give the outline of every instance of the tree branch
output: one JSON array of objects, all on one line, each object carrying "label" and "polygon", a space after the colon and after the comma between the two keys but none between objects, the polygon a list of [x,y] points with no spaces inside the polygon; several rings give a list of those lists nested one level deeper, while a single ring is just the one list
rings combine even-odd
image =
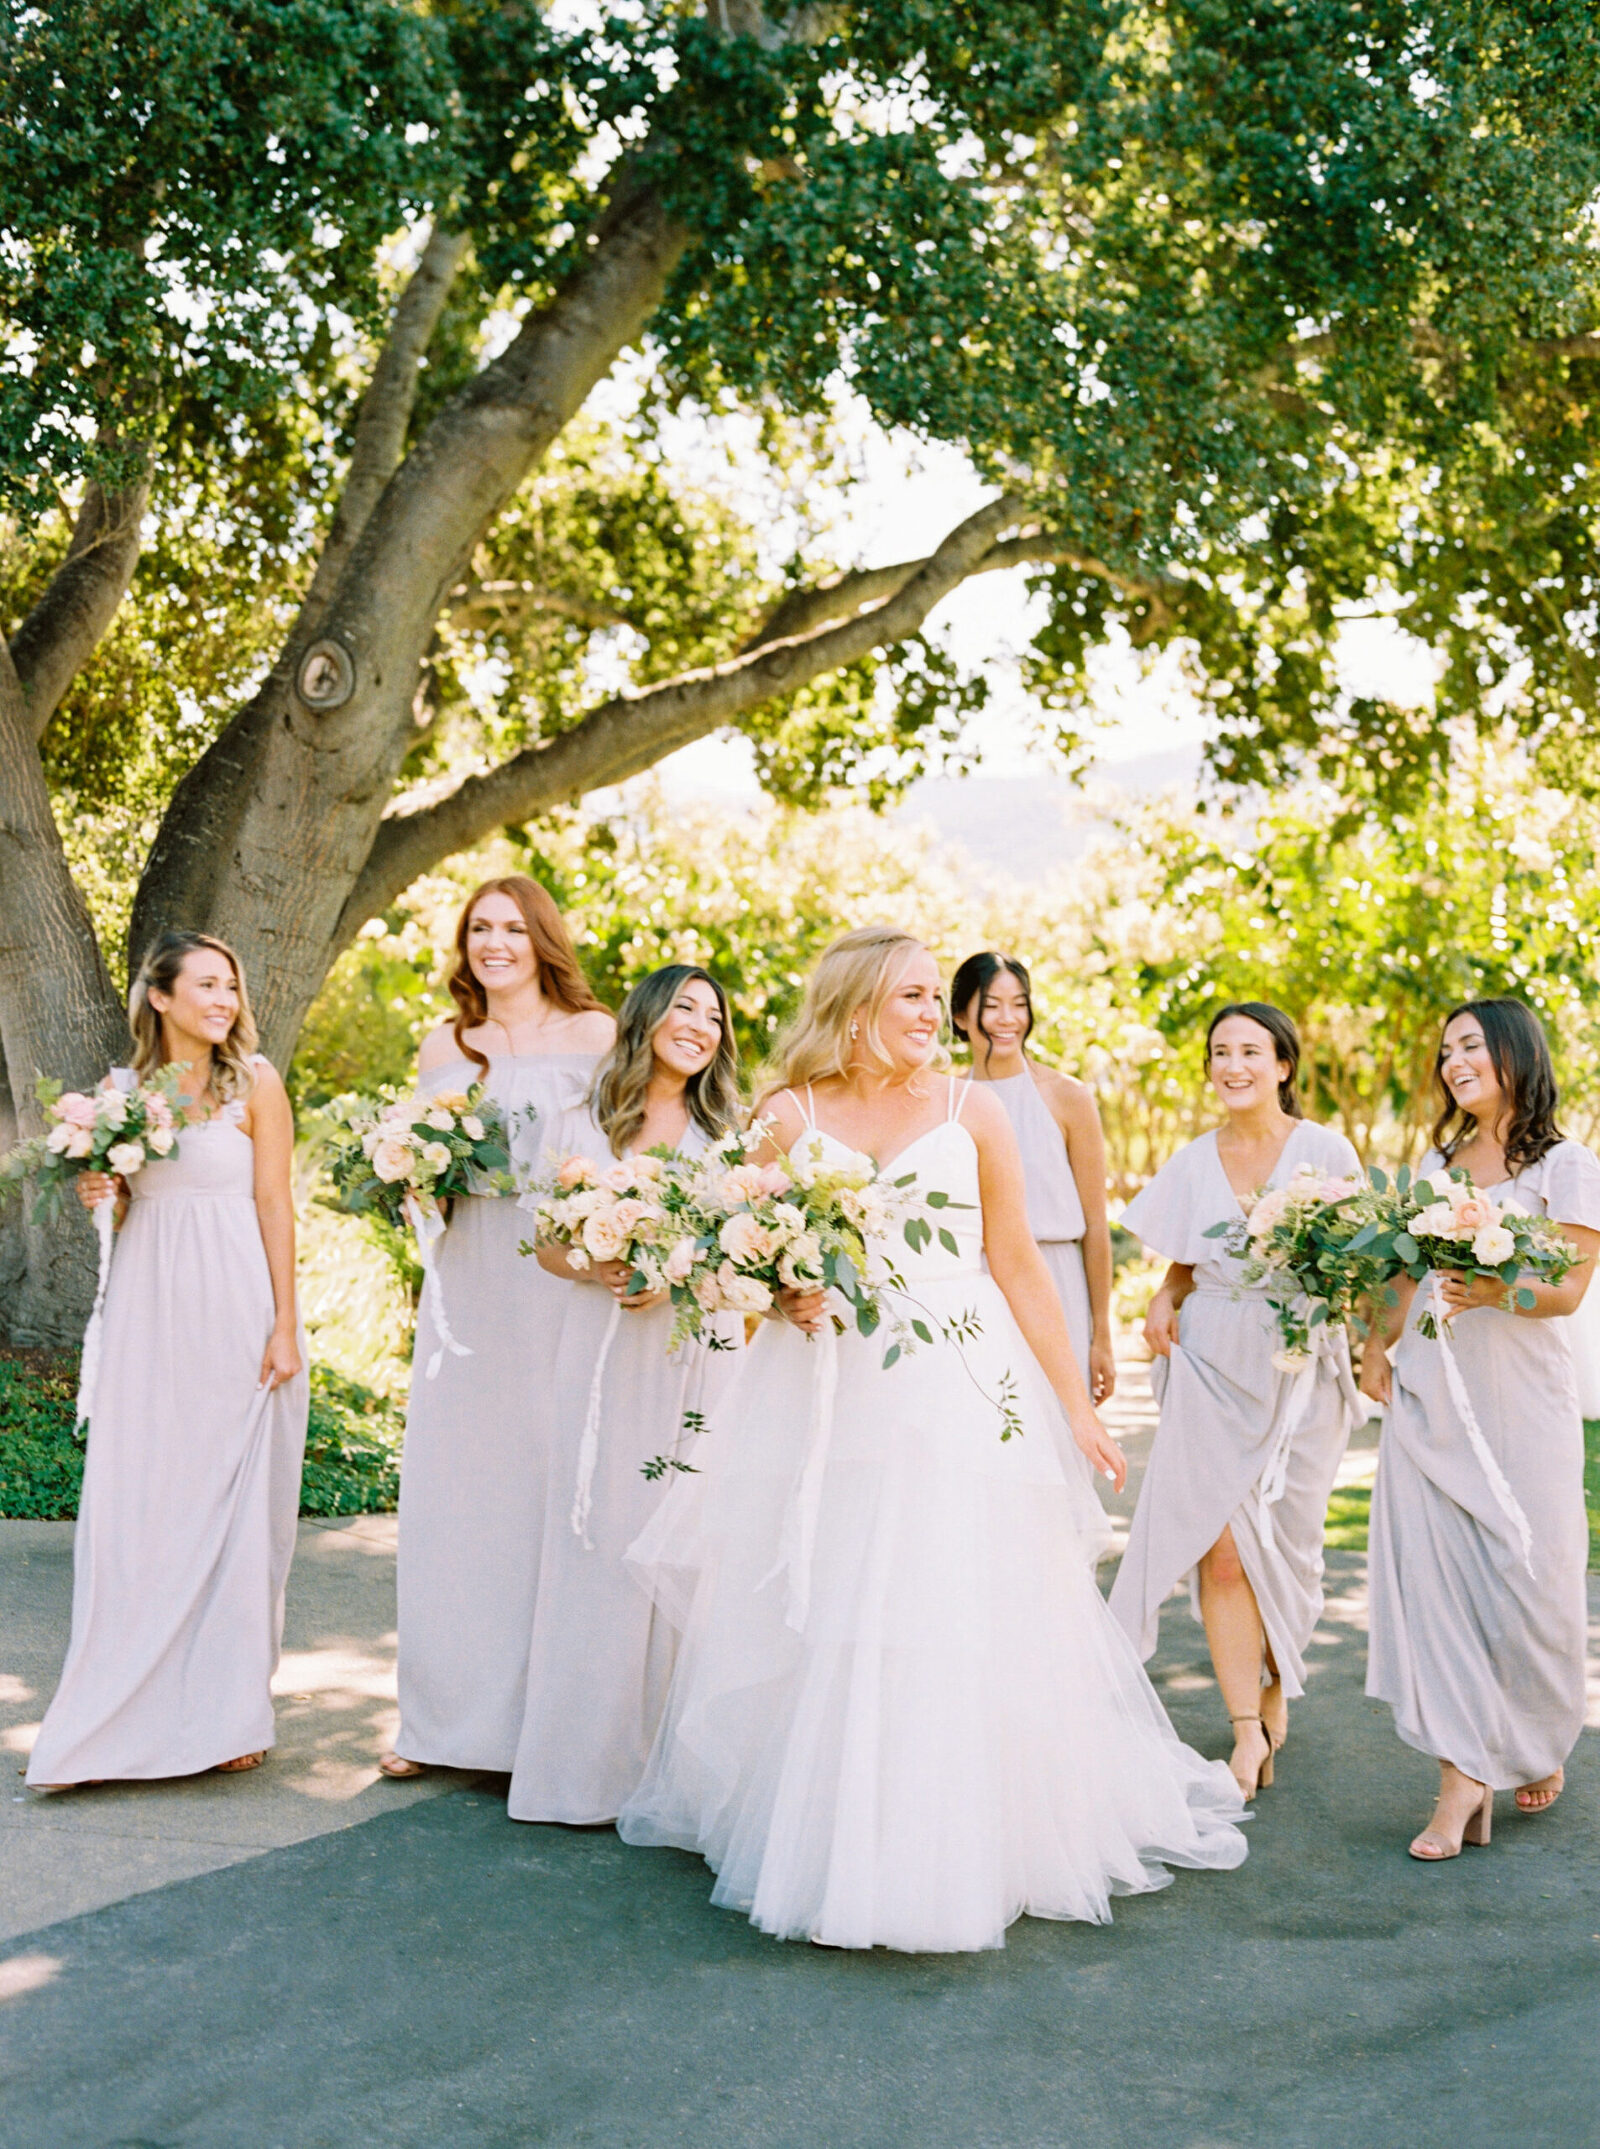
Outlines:
[{"label": "tree branch", "polygon": [[9,655],[25,702],[25,717],[33,744],[39,741],[75,677],[96,649],[126,595],[141,549],[143,519],[151,487],[148,455],[144,473],[131,485],[107,492],[93,479],[86,486],[67,556],[12,638]]},{"label": "tree branch", "polygon": [[332,525],[306,599],[301,624],[312,628],[328,603],[375,506],[400,463],[414,405],[422,362],[468,248],[467,235],[447,232],[435,224],[417,266],[396,305],[391,328],[358,409],[349,468]]},{"label": "tree branch", "polygon": [[433,804],[381,821],[367,864],[350,895],[335,938],[341,950],[421,872],[505,824],[526,820],[552,805],[638,774],[665,756],[769,700],[915,633],[946,594],[987,565],[999,531],[1018,516],[1020,503],[1004,495],[961,523],[928,560],[913,565],[900,588],[876,609],[807,635],[771,640],[720,665],[690,672],[646,692],[613,698],[570,730],[527,748],[501,767],[471,778]]},{"label": "tree branch", "polygon": [[624,614],[581,593],[546,588],[527,581],[503,580],[471,583],[451,594],[447,615],[452,625],[499,624],[512,628],[522,625],[531,614],[547,613],[595,630],[630,624]]},{"label": "tree branch", "polygon": [[[843,573],[812,587],[787,592],[741,652],[750,653],[777,641],[807,635],[836,620],[847,619],[895,595],[930,562],[923,559]],[[1176,578],[1131,576],[1085,553],[1054,532],[1034,531],[994,545],[970,573],[986,573],[1028,564],[1059,564],[1105,581],[1124,595],[1153,604],[1168,618],[1185,585]]]}]

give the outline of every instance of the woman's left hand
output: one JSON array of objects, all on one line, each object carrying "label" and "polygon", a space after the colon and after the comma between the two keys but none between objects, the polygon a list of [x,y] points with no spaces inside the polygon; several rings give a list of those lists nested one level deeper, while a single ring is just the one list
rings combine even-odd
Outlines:
[{"label": "woman's left hand", "polygon": [[1089,1355],[1088,1384],[1092,1401],[1097,1405],[1102,1404],[1114,1394],[1116,1385],[1116,1370],[1114,1350],[1110,1341],[1096,1338],[1091,1343]]},{"label": "woman's left hand", "polygon": [[1512,1308],[1512,1289],[1498,1277],[1446,1270],[1440,1272],[1439,1287],[1446,1317],[1477,1308],[1489,1308],[1506,1311]]},{"label": "woman's left hand", "polygon": [[271,1390],[297,1377],[302,1370],[302,1362],[298,1346],[298,1339],[294,1331],[275,1329],[270,1338],[262,1361],[258,1386]]},{"label": "woman's left hand", "polygon": [[660,1304],[669,1295],[665,1290],[643,1291],[628,1296],[626,1283],[611,1285],[613,1295],[625,1311],[638,1311],[652,1308]]}]

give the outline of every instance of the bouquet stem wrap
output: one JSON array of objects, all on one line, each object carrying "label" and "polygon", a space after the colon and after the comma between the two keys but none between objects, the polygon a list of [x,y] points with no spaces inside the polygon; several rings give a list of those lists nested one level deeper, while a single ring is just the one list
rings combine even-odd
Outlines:
[{"label": "bouquet stem wrap", "polygon": [[786,1625],[798,1634],[804,1631],[809,1615],[813,1561],[823,1485],[831,1447],[838,1376],[838,1338],[830,1325],[815,1341],[818,1350],[813,1387],[811,1416],[805,1451],[785,1510],[779,1559],[759,1587],[788,1572]]},{"label": "bouquet stem wrap", "polygon": [[408,1195],[404,1204],[405,1214],[415,1234],[423,1277],[422,1302],[440,1343],[426,1364],[425,1377],[431,1381],[438,1376],[446,1352],[459,1357],[473,1355],[471,1348],[457,1341],[449,1326],[435,1256],[435,1248],[447,1229],[446,1221],[436,1206],[425,1206],[413,1195]]},{"label": "bouquet stem wrap", "polygon": [[1441,1355],[1447,1392],[1493,1495],[1514,1532],[1523,1563],[1533,1577],[1531,1526],[1482,1431],[1449,1339],[1449,1315],[1443,1299],[1441,1271],[1432,1271],[1432,1308],[1437,1328],[1436,1347]]},{"label": "bouquet stem wrap", "polygon": [[101,1356],[104,1305],[107,1293],[114,1235],[114,1200],[109,1198],[95,1207],[92,1216],[98,1247],[98,1269],[96,1289],[91,1312],[82,1341],[79,1384],[76,1403],[76,1420],[81,1425],[88,1419]]}]

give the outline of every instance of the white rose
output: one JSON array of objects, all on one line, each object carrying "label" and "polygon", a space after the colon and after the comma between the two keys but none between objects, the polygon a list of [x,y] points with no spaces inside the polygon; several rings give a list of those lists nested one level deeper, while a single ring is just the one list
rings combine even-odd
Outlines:
[{"label": "white rose", "polygon": [[94,1142],[92,1130],[85,1128],[74,1128],[66,1145],[65,1154],[74,1159],[88,1158],[92,1153]]},{"label": "white rose", "polygon": [[636,1174],[633,1164],[625,1160],[619,1160],[608,1167],[600,1176],[599,1183],[602,1188],[619,1195],[626,1194],[634,1190]]},{"label": "white rose", "polygon": [[391,1133],[382,1135],[374,1147],[371,1158],[374,1173],[383,1183],[394,1184],[407,1180],[412,1170],[413,1156],[410,1141]]},{"label": "white rose", "polygon": [[789,1287],[802,1287],[820,1280],[822,1269],[822,1251],[820,1243],[814,1234],[804,1233],[779,1258],[778,1271],[781,1282]]},{"label": "white rose", "polygon": [[1425,1236],[1451,1237],[1455,1228],[1454,1212],[1449,1203],[1440,1201],[1421,1211],[1413,1217],[1409,1227],[1413,1234]]},{"label": "white rose", "polygon": [[51,1128],[46,1138],[46,1147],[53,1154],[71,1153],[69,1147],[79,1130],[62,1121]]},{"label": "white rose", "polygon": [[471,1141],[480,1142],[486,1139],[486,1130],[481,1120],[475,1115],[466,1115],[461,1122],[462,1131]]},{"label": "white rose", "polygon": [[155,1152],[157,1156],[164,1156],[169,1153],[174,1144],[175,1136],[173,1130],[163,1127],[155,1126],[150,1129],[145,1138],[148,1147]]},{"label": "white rose", "polygon": [[454,1124],[454,1118],[450,1111],[436,1107],[426,1113],[425,1124],[439,1132],[446,1133],[450,1132]]},{"label": "white rose", "polygon": [[767,1311],[772,1303],[772,1294],[766,1285],[757,1279],[740,1275],[726,1260],[718,1270],[716,1280],[722,1303],[730,1310],[743,1314],[757,1314]]},{"label": "white rose", "polygon": [[102,1091],[96,1094],[95,1103],[96,1117],[100,1124],[114,1129],[122,1126],[126,1122],[128,1107],[125,1098],[117,1091]]},{"label": "white rose", "polygon": [[1513,1235],[1501,1225],[1489,1225],[1480,1230],[1471,1242],[1474,1258],[1485,1266],[1498,1267],[1512,1257],[1515,1251],[1515,1241]]},{"label": "white rose", "polygon": [[423,1145],[420,1152],[421,1161],[431,1170],[436,1173],[444,1172],[452,1163],[452,1152],[446,1144],[439,1142],[430,1142]]},{"label": "white rose", "polygon": [[111,1172],[126,1177],[137,1173],[146,1161],[146,1151],[139,1142],[131,1141],[112,1145],[107,1154],[107,1162]]},{"label": "white rose", "polygon": [[727,1218],[718,1234],[719,1243],[724,1253],[739,1262],[760,1262],[770,1258],[774,1244],[769,1233],[749,1213],[741,1211]]},{"label": "white rose", "polygon": [[1414,1183],[1413,1192],[1418,1194],[1425,1185],[1439,1199],[1448,1201],[1458,1196],[1464,1198],[1467,1190],[1445,1170],[1439,1170]]},{"label": "white rose", "polygon": [[573,1246],[568,1248],[567,1257],[568,1268],[574,1273],[581,1274],[587,1271],[591,1265],[590,1256],[579,1246]]},{"label": "white rose", "polygon": [[624,1235],[617,1225],[614,1214],[610,1209],[602,1209],[588,1216],[583,1225],[582,1244],[591,1255],[602,1261],[614,1260],[620,1255],[624,1241]]}]

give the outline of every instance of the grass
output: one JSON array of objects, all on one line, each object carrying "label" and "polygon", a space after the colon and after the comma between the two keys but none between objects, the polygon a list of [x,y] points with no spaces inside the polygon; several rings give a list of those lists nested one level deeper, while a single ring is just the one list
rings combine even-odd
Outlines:
[{"label": "grass", "polygon": [[[1326,1529],[1326,1543],[1333,1549],[1367,1551],[1371,1493],[1368,1487],[1348,1486],[1335,1489],[1330,1500]],[[1584,1427],[1585,1457],[1584,1486],[1589,1528],[1589,1570],[1600,1573],[1600,1420],[1588,1420]]]},{"label": "grass", "polygon": [[1600,1573],[1600,1420],[1585,1421],[1585,1462],[1584,1483],[1590,1535],[1590,1569]]},{"label": "grass", "polygon": [[[77,1367],[71,1355],[36,1352],[0,1353],[0,1519],[74,1519],[78,1511],[85,1451],[74,1425]],[[326,1366],[314,1366],[300,1514],[311,1518],[393,1511],[397,1502],[404,1414],[398,1405]]]}]

